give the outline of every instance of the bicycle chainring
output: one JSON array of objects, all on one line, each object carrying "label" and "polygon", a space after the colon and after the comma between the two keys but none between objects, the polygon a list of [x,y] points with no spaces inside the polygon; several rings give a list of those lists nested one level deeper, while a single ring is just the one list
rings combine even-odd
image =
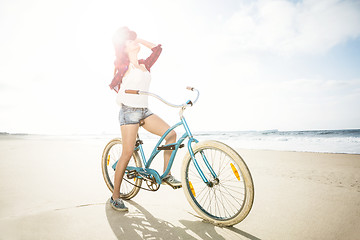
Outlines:
[{"label": "bicycle chainring", "polygon": [[151,179],[146,179],[146,183],[148,187],[151,191],[157,191],[160,187],[160,186],[156,181],[156,180],[152,175]]}]

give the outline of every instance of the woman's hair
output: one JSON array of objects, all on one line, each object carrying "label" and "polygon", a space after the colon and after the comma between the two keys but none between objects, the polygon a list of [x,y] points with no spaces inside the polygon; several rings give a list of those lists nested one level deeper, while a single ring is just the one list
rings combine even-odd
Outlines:
[{"label": "woman's hair", "polygon": [[125,44],[127,40],[134,40],[137,38],[137,34],[133,31],[132,31],[127,27],[122,27],[117,30],[113,36],[113,44],[115,52],[116,59],[114,63],[116,68],[118,69],[123,66],[128,66],[129,62],[128,55],[125,50],[126,49],[126,45]]}]

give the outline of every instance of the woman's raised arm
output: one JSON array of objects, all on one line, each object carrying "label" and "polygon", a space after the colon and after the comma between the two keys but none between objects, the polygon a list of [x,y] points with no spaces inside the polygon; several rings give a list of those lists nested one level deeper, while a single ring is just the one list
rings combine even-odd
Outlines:
[{"label": "woman's raised arm", "polygon": [[154,48],[156,45],[152,43],[142,39],[137,38],[135,41],[141,44],[150,49]]}]

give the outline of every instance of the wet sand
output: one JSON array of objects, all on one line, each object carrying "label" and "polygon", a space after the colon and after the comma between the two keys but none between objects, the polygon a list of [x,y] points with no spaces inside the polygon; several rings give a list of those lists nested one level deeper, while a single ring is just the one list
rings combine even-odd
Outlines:
[{"label": "wet sand", "polygon": [[[255,201],[249,216],[242,222],[230,228],[222,228],[203,222],[195,216],[181,189],[174,190],[165,185],[156,192],[140,191],[136,197],[126,203],[130,211],[126,213],[115,212],[108,204],[110,193],[102,178],[100,162],[102,151],[107,141],[102,139],[86,139],[26,136],[0,136],[0,239],[179,239],[358,239],[360,220],[360,155],[288,152],[259,150],[248,150],[234,147],[246,161],[253,176],[255,188]],[[180,179],[180,168],[183,155],[180,153],[174,164],[173,174]]]}]

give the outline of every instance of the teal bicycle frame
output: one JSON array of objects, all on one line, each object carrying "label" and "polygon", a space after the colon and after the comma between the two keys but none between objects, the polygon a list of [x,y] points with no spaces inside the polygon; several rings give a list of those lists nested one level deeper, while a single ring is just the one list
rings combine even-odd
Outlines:
[{"label": "teal bicycle frame", "polygon": [[[192,159],[194,165],[203,181],[207,184],[211,184],[200,167],[191,146],[192,142],[197,143],[199,141],[194,138],[182,113],[188,105],[192,105],[191,101],[187,101],[187,103],[182,105],[181,104],[182,108],[180,116],[181,121],[171,127],[164,133],[155,146],[148,160],[146,160],[141,140],[137,145],[134,150],[139,151],[144,165],[144,168],[129,166],[125,169],[128,171],[136,170],[140,175],[147,176],[153,176],[158,184],[161,184],[163,178],[167,176],[171,169],[176,155],[178,150],[181,146],[184,140],[188,138],[187,148],[189,152]],[[165,171],[161,176],[156,170],[150,168],[151,164],[156,156],[161,150],[157,149],[163,141],[170,132],[179,126],[183,126],[186,132],[180,137],[176,143],[170,144],[162,147],[170,146],[174,146],[169,162]],[[217,179],[217,176],[206,158],[205,153],[201,152],[202,159],[214,179]],[[174,106],[168,103],[162,99],[155,95],[159,99],[169,105]],[[111,167],[115,170],[118,161]],[[139,91],[136,92],[139,94]],[[149,95],[151,94],[145,93]]]}]

